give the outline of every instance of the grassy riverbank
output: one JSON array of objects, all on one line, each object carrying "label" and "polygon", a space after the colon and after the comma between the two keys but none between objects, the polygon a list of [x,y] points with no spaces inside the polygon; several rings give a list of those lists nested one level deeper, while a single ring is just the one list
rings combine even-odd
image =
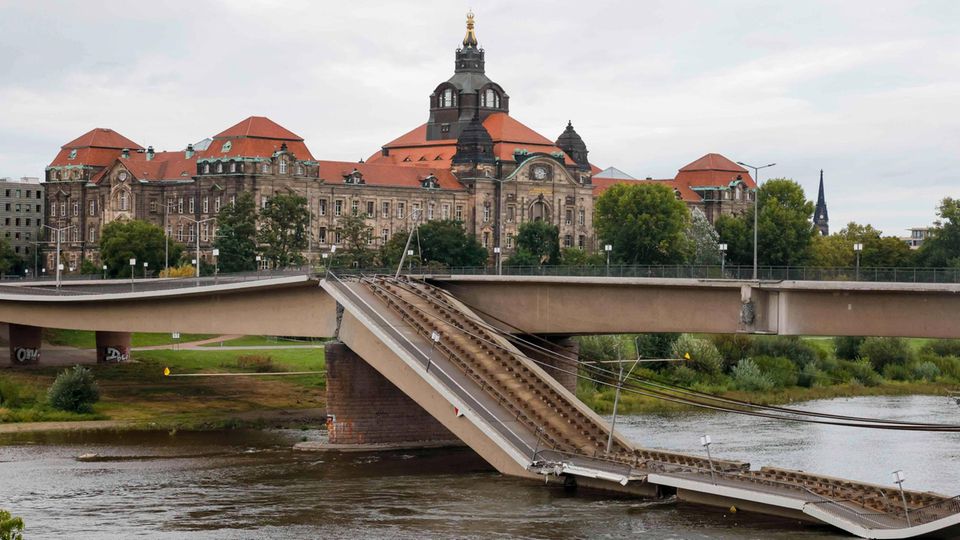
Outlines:
[{"label": "grassy riverbank", "polygon": [[[8,388],[7,392],[16,396],[12,403],[0,407],[0,422],[55,422],[85,420],[113,420],[130,427],[171,428],[183,429],[221,427],[262,421],[268,411],[292,411],[323,408],[324,404],[325,366],[323,349],[220,351],[216,350],[138,351],[133,353],[133,362],[117,365],[91,365],[101,393],[101,400],[93,406],[93,413],[81,415],[54,410],[46,402],[46,390],[63,367],[0,370],[0,383]],[[163,376],[164,367],[169,367],[173,375],[227,373],[274,373],[298,371],[320,371],[316,374],[286,376],[281,375],[189,377]]]}]

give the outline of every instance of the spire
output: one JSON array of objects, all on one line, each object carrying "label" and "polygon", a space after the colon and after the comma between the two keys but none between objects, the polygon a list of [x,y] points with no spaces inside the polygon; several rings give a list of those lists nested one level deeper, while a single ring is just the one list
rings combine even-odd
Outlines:
[{"label": "spire", "polygon": [[466,25],[467,31],[462,43],[464,47],[472,47],[476,48],[479,44],[474,31],[474,14],[472,10],[467,12]]},{"label": "spire", "polygon": [[825,201],[824,188],[823,171],[821,168],[820,173],[820,177],[818,197],[814,214],[814,224],[820,233],[825,236],[829,234],[829,219],[826,202]]},{"label": "spire", "polygon": [[581,170],[589,170],[588,151],[584,142],[572,125],[572,121],[569,121],[563,133],[556,140],[555,145],[566,153],[578,166]]}]

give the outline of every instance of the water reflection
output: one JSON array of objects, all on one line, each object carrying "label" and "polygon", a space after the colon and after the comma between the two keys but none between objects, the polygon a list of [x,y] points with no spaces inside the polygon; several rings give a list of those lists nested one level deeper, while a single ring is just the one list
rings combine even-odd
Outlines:
[{"label": "water reflection", "polygon": [[[784,522],[665,502],[569,494],[558,488],[501,477],[467,449],[365,454],[294,453],[289,447],[304,437],[317,438],[319,433],[295,431],[232,431],[219,433],[152,433],[110,432],[6,435],[0,438],[0,507],[12,509],[27,521],[30,538],[394,538],[623,538],[641,535],[652,538],[791,539],[846,538],[830,530],[792,527]],[[960,491],[960,439],[951,434],[892,433],[801,425],[788,425],[723,414],[675,414],[623,418],[624,433],[645,445],[695,452],[700,433],[711,432],[719,455],[887,483],[890,470],[905,468],[910,485],[951,493]],[[935,412],[937,398],[864,398],[807,404],[812,409],[858,415],[873,414],[932,422],[956,422],[957,408]],[[99,461],[79,462],[76,455],[98,453]]]}]

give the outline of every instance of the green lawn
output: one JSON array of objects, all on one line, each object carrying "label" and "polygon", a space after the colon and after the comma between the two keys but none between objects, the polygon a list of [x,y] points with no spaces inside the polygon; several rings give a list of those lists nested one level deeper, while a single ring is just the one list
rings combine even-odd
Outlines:
[{"label": "green lawn", "polygon": [[[290,339],[271,336],[257,336],[244,336],[222,342],[224,346],[272,346],[297,345],[320,344],[323,340],[296,339]],[[221,342],[215,342],[200,346],[214,348],[219,347]]]},{"label": "green lawn", "polygon": [[[95,349],[95,332],[89,331],[58,329],[44,329],[44,340],[53,345],[59,345],[87,349]],[[207,334],[181,334],[179,339],[173,339],[171,333],[133,333],[131,340],[133,347],[153,346],[194,341],[206,339],[215,336]]]}]

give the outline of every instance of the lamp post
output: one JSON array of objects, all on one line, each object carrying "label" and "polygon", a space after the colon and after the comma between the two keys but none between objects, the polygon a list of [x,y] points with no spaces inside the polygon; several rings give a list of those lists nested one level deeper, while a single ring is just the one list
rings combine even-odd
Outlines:
[{"label": "lamp post", "polygon": [[257,276],[258,280],[260,278],[261,264],[262,259],[261,255],[256,255],[255,258],[257,270]]},{"label": "lamp post", "polygon": [[863,248],[863,244],[858,242],[859,243],[854,243],[853,248],[855,252],[856,256],[856,280],[859,281],[860,258]]},{"label": "lamp post", "polygon": [[725,255],[727,251],[728,247],[728,243],[719,243],[719,249],[721,253],[721,278],[725,277]]},{"label": "lamp post", "polygon": [[604,247],[604,251],[606,252],[606,274],[609,278],[610,272],[610,257],[612,249],[612,245],[607,243]]},{"label": "lamp post", "polygon": [[215,278],[215,284],[218,276],[218,261],[219,253],[220,253],[218,248],[214,248],[212,251],[212,255],[214,259],[215,265],[215,272],[214,276]]},{"label": "lamp post", "polygon": [[60,290],[61,284],[61,273],[63,269],[63,264],[61,264],[60,259],[61,249],[60,249],[62,233],[76,226],[70,225],[58,228],[53,227],[44,224],[43,227],[47,228],[56,233],[56,267],[57,271],[56,276],[56,288]]},{"label": "lamp post", "polygon": [[406,253],[406,254],[408,258],[408,274],[412,274],[412,258],[414,254],[414,250],[410,249],[408,249]]},{"label": "lamp post", "polygon": [[754,195],[754,220],[753,265],[753,278],[755,281],[758,277],[758,205],[760,181],[759,174],[759,170],[777,165],[773,163],[757,167],[746,164],[742,162],[737,162],[737,164],[754,170],[754,177],[756,188]]},{"label": "lamp post", "polygon": [[705,434],[706,435],[701,436],[700,441],[701,445],[706,448],[710,470],[711,479],[714,484],[716,484],[714,472],[714,468],[710,451],[710,446],[712,443],[710,436]]},{"label": "lamp post", "polygon": [[106,264],[104,264],[102,265],[103,275],[103,279],[106,280],[107,278],[107,270],[108,268]]},{"label": "lamp post", "polygon": [[912,526],[904,491],[902,485],[905,480],[905,476],[902,470],[897,470],[892,473],[895,483],[898,484],[902,499],[904,507],[905,515],[908,526]]},{"label": "lamp post", "polygon": [[200,269],[199,265],[200,255],[200,224],[210,221],[214,221],[218,218],[214,217],[197,220],[185,217],[181,217],[178,219],[190,221],[190,222],[194,223],[196,229],[195,234],[195,254],[197,263],[195,263],[195,278],[200,278]]},{"label": "lamp post", "polygon": [[428,359],[428,362],[425,371],[429,372],[429,369],[431,365],[433,352],[435,352],[437,346],[440,341],[441,337],[440,333],[435,330],[431,332],[432,351],[431,355]]},{"label": "lamp post", "polygon": [[147,277],[148,266],[148,262],[144,261],[143,264],[144,279],[148,278]]},{"label": "lamp post", "polygon": [[501,275],[501,249],[499,246],[495,246],[493,249],[496,259],[496,269],[497,275]]},{"label": "lamp post", "polygon": [[129,260],[129,264],[131,268],[131,290],[133,293],[134,289],[135,271],[136,263],[136,259],[134,258],[130,258]]}]

